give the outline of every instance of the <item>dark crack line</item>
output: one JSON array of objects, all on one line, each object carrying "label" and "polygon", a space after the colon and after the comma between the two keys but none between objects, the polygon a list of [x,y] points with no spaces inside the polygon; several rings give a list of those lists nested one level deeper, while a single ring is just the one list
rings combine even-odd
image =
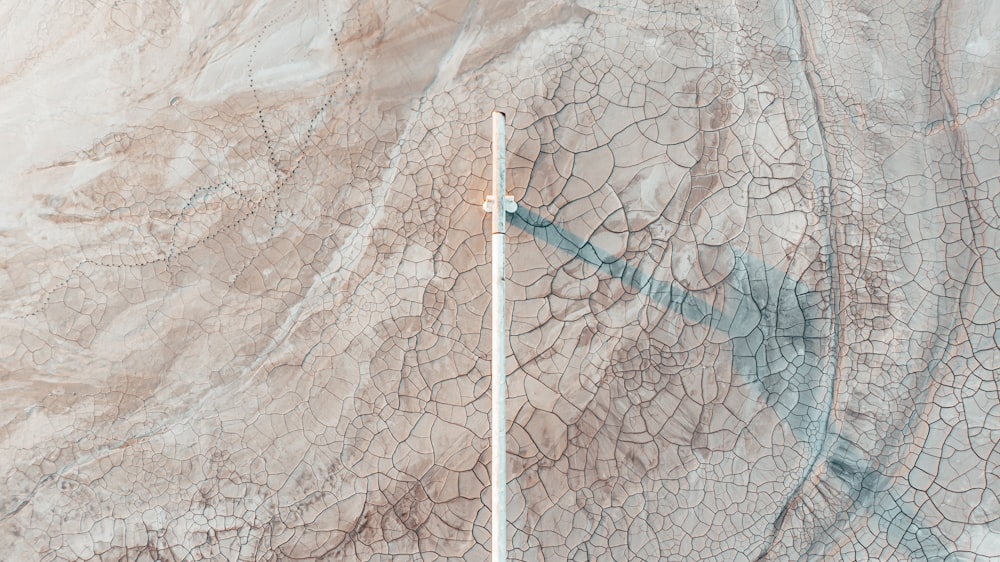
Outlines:
[{"label": "dark crack line", "polygon": [[57,476],[58,475],[54,473],[47,475],[37,482],[30,492],[27,495],[15,508],[1,516],[0,517],[0,522],[5,521],[10,518],[15,516],[29,504],[37,493],[39,489]]},{"label": "dark crack line", "polygon": [[829,184],[828,189],[819,191],[822,207],[821,217],[824,222],[827,239],[825,244],[828,270],[829,294],[832,308],[831,361],[829,369],[829,401],[823,425],[826,427],[821,441],[813,447],[812,457],[798,481],[786,499],[782,508],[772,525],[771,531],[760,554],[755,560],[764,560],[771,551],[773,547],[790,506],[801,496],[806,484],[815,472],[828,445],[830,435],[829,422],[836,404],[836,392],[840,363],[840,294],[838,289],[840,285],[839,260],[836,251],[838,244],[833,216],[834,196],[834,176],[824,120],[824,104],[818,93],[822,83],[813,65],[814,55],[806,28],[805,15],[799,0],[789,0],[790,8],[798,25],[802,70],[809,88],[812,103],[816,113],[816,121]]},{"label": "dark crack line", "polygon": [[[932,21],[934,42],[932,47],[933,63],[937,71],[937,79],[940,89],[939,93],[945,105],[948,136],[951,147],[957,154],[959,161],[959,183],[970,224],[969,228],[972,236],[970,247],[979,262],[983,259],[983,249],[987,247],[985,243],[980,243],[979,240],[985,240],[985,235],[977,233],[977,226],[986,222],[969,196],[968,190],[977,188],[980,184],[969,148],[968,137],[964,125],[959,123],[960,111],[951,78],[950,67],[946,58],[950,50],[947,27],[950,19],[948,0],[941,0],[935,8]],[[934,76],[931,77],[931,87],[933,95]],[[975,262],[970,265],[970,269],[975,268]]]}]

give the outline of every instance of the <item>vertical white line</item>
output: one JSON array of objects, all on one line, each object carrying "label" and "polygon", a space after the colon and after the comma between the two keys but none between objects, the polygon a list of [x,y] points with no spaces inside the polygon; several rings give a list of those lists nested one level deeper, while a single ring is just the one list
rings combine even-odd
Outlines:
[{"label": "vertical white line", "polygon": [[505,318],[505,259],[506,203],[506,160],[505,115],[496,110],[493,114],[492,161],[492,181],[493,185],[492,218],[492,376],[491,390],[492,398],[491,416],[492,458],[491,491],[492,517],[491,550],[493,562],[503,562],[507,561],[506,440],[506,341]]}]

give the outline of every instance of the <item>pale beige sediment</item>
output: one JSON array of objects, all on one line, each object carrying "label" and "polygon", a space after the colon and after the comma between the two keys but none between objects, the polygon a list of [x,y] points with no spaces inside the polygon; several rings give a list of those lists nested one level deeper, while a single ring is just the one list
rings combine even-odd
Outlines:
[{"label": "pale beige sediment", "polygon": [[[483,195],[489,190],[489,113],[497,106],[511,118],[509,192],[552,229],[509,232],[511,537],[514,559],[777,559],[816,555],[923,560],[933,556],[912,550],[930,533],[961,560],[998,556],[997,424],[998,184],[993,46],[995,10],[978,2],[914,3],[690,3],[478,3],[455,0],[428,4],[320,2],[218,4],[204,9],[154,2],[89,7],[75,15],[41,2],[0,8],[0,24],[10,30],[0,64],[0,174],[5,203],[0,213],[0,550],[8,559],[378,559],[394,556],[484,559],[489,541],[489,273]],[[832,362],[814,396],[829,415],[829,435],[809,435],[750,375],[734,366],[736,312],[743,269],[761,263],[753,283],[788,279]],[[835,444],[851,443],[880,488],[852,487]],[[650,288],[672,285],[702,304],[678,309]],[[809,356],[790,342],[773,364]]]}]

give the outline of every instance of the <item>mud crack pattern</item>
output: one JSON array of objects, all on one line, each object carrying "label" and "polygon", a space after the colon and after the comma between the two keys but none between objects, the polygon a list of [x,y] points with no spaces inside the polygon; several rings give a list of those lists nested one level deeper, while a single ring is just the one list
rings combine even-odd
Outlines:
[{"label": "mud crack pattern", "polygon": [[510,119],[508,192],[521,202],[508,234],[510,551],[513,560],[852,560],[983,561],[1000,559],[1000,150],[998,124],[1000,9],[989,2],[641,1],[509,2],[224,2],[205,9],[162,0],[64,5],[15,2],[0,8],[6,47],[0,58],[0,141],[9,157],[0,169],[7,205],[0,213],[0,560],[483,560],[489,546],[489,309],[488,218],[480,208],[490,180],[490,112],[499,107]]}]

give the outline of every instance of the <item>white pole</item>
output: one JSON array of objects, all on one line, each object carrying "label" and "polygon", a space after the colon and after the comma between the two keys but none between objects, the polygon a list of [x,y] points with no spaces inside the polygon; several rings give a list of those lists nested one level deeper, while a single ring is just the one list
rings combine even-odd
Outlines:
[{"label": "white pole", "polygon": [[505,247],[506,213],[515,211],[517,206],[513,199],[506,195],[506,159],[505,114],[494,110],[492,146],[493,153],[492,168],[493,195],[487,198],[484,208],[492,214],[492,336],[491,432],[492,464],[491,479],[492,529],[491,550],[493,562],[503,562],[507,561],[506,468],[506,369],[505,270]]}]

